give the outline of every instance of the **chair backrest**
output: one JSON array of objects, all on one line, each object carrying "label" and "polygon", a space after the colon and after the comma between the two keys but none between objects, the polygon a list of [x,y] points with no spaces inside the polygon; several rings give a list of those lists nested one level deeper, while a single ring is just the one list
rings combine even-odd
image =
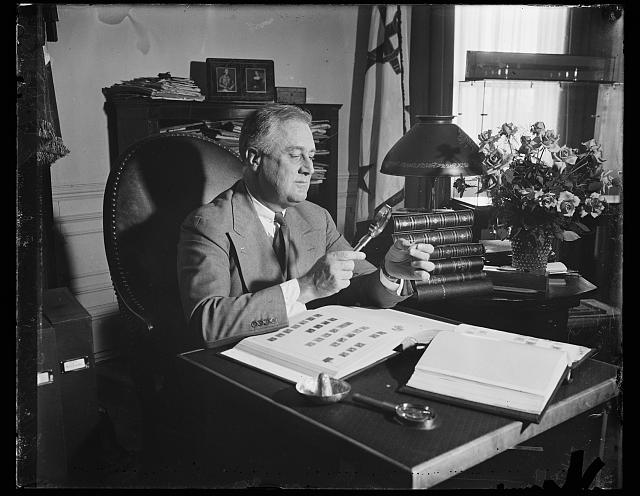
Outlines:
[{"label": "chair backrest", "polygon": [[169,133],[150,136],[132,145],[121,156],[115,169],[111,170],[106,186],[103,211],[105,248],[110,272],[121,310],[130,319],[137,320],[152,337],[159,340],[174,353],[182,351],[197,343],[197,337],[189,335],[179,296],[176,263],[180,225],[187,215],[196,208],[211,201],[240,178],[242,165],[236,154],[205,137],[183,133]]}]

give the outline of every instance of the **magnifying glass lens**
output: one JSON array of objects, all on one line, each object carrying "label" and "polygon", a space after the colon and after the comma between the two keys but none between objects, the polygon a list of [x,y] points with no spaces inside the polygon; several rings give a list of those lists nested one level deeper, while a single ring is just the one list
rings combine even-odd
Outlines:
[{"label": "magnifying glass lens", "polygon": [[402,412],[402,416],[406,419],[421,422],[432,418],[432,412],[428,408],[411,405],[403,405],[401,412]]}]

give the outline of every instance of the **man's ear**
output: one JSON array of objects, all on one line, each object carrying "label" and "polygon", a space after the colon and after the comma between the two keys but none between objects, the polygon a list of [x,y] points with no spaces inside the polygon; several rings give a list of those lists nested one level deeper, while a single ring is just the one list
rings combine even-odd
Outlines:
[{"label": "man's ear", "polygon": [[253,171],[256,172],[261,164],[261,156],[258,151],[254,148],[249,148],[247,151],[247,161]]}]

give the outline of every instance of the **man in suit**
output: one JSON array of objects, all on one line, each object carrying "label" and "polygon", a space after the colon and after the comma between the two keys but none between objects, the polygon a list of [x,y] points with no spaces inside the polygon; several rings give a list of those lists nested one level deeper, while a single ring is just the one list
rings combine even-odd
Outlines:
[{"label": "man in suit", "polygon": [[249,335],[273,331],[288,325],[290,317],[310,306],[333,304],[391,307],[412,294],[408,280],[426,280],[434,266],[428,259],[434,247],[428,244],[409,245],[406,241],[397,241],[386,254],[380,270],[366,261],[364,252],[355,252],[337,229],[327,210],[305,200],[313,170],[315,146],[310,126],[311,116],[299,107],[275,104],[262,107],[246,117],[240,137],[239,149],[243,164],[243,178],[213,201],[190,214],[183,223],[178,248],[178,275],[183,309],[192,329],[201,334],[207,346]]}]

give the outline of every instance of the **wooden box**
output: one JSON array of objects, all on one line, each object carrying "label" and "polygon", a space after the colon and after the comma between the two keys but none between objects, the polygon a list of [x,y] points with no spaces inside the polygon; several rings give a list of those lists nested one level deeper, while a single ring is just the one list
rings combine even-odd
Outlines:
[{"label": "wooden box", "polygon": [[298,87],[276,87],[276,102],[280,103],[293,104],[306,104],[306,88]]},{"label": "wooden box", "polygon": [[[38,345],[38,371],[41,384],[38,388],[38,426],[42,428],[37,437],[44,440],[42,445],[43,453],[38,452],[38,459],[43,455],[43,479],[45,472],[52,472],[46,467],[54,465],[59,465],[55,472],[60,473],[59,463],[65,463],[67,471],[74,470],[83,463],[82,456],[85,447],[98,424],[98,411],[91,317],[70,292],[67,288],[57,288],[44,291],[43,296],[43,310],[46,327],[39,336]],[[51,458],[51,449],[55,449],[55,456]]]},{"label": "wooden box", "polygon": [[36,483],[38,487],[57,484],[65,481],[67,476],[67,459],[65,443],[60,382],[60,373],[57,361],[56,340],[55,331],[47,319],[37,334],[37,445],[36,468]]}]

